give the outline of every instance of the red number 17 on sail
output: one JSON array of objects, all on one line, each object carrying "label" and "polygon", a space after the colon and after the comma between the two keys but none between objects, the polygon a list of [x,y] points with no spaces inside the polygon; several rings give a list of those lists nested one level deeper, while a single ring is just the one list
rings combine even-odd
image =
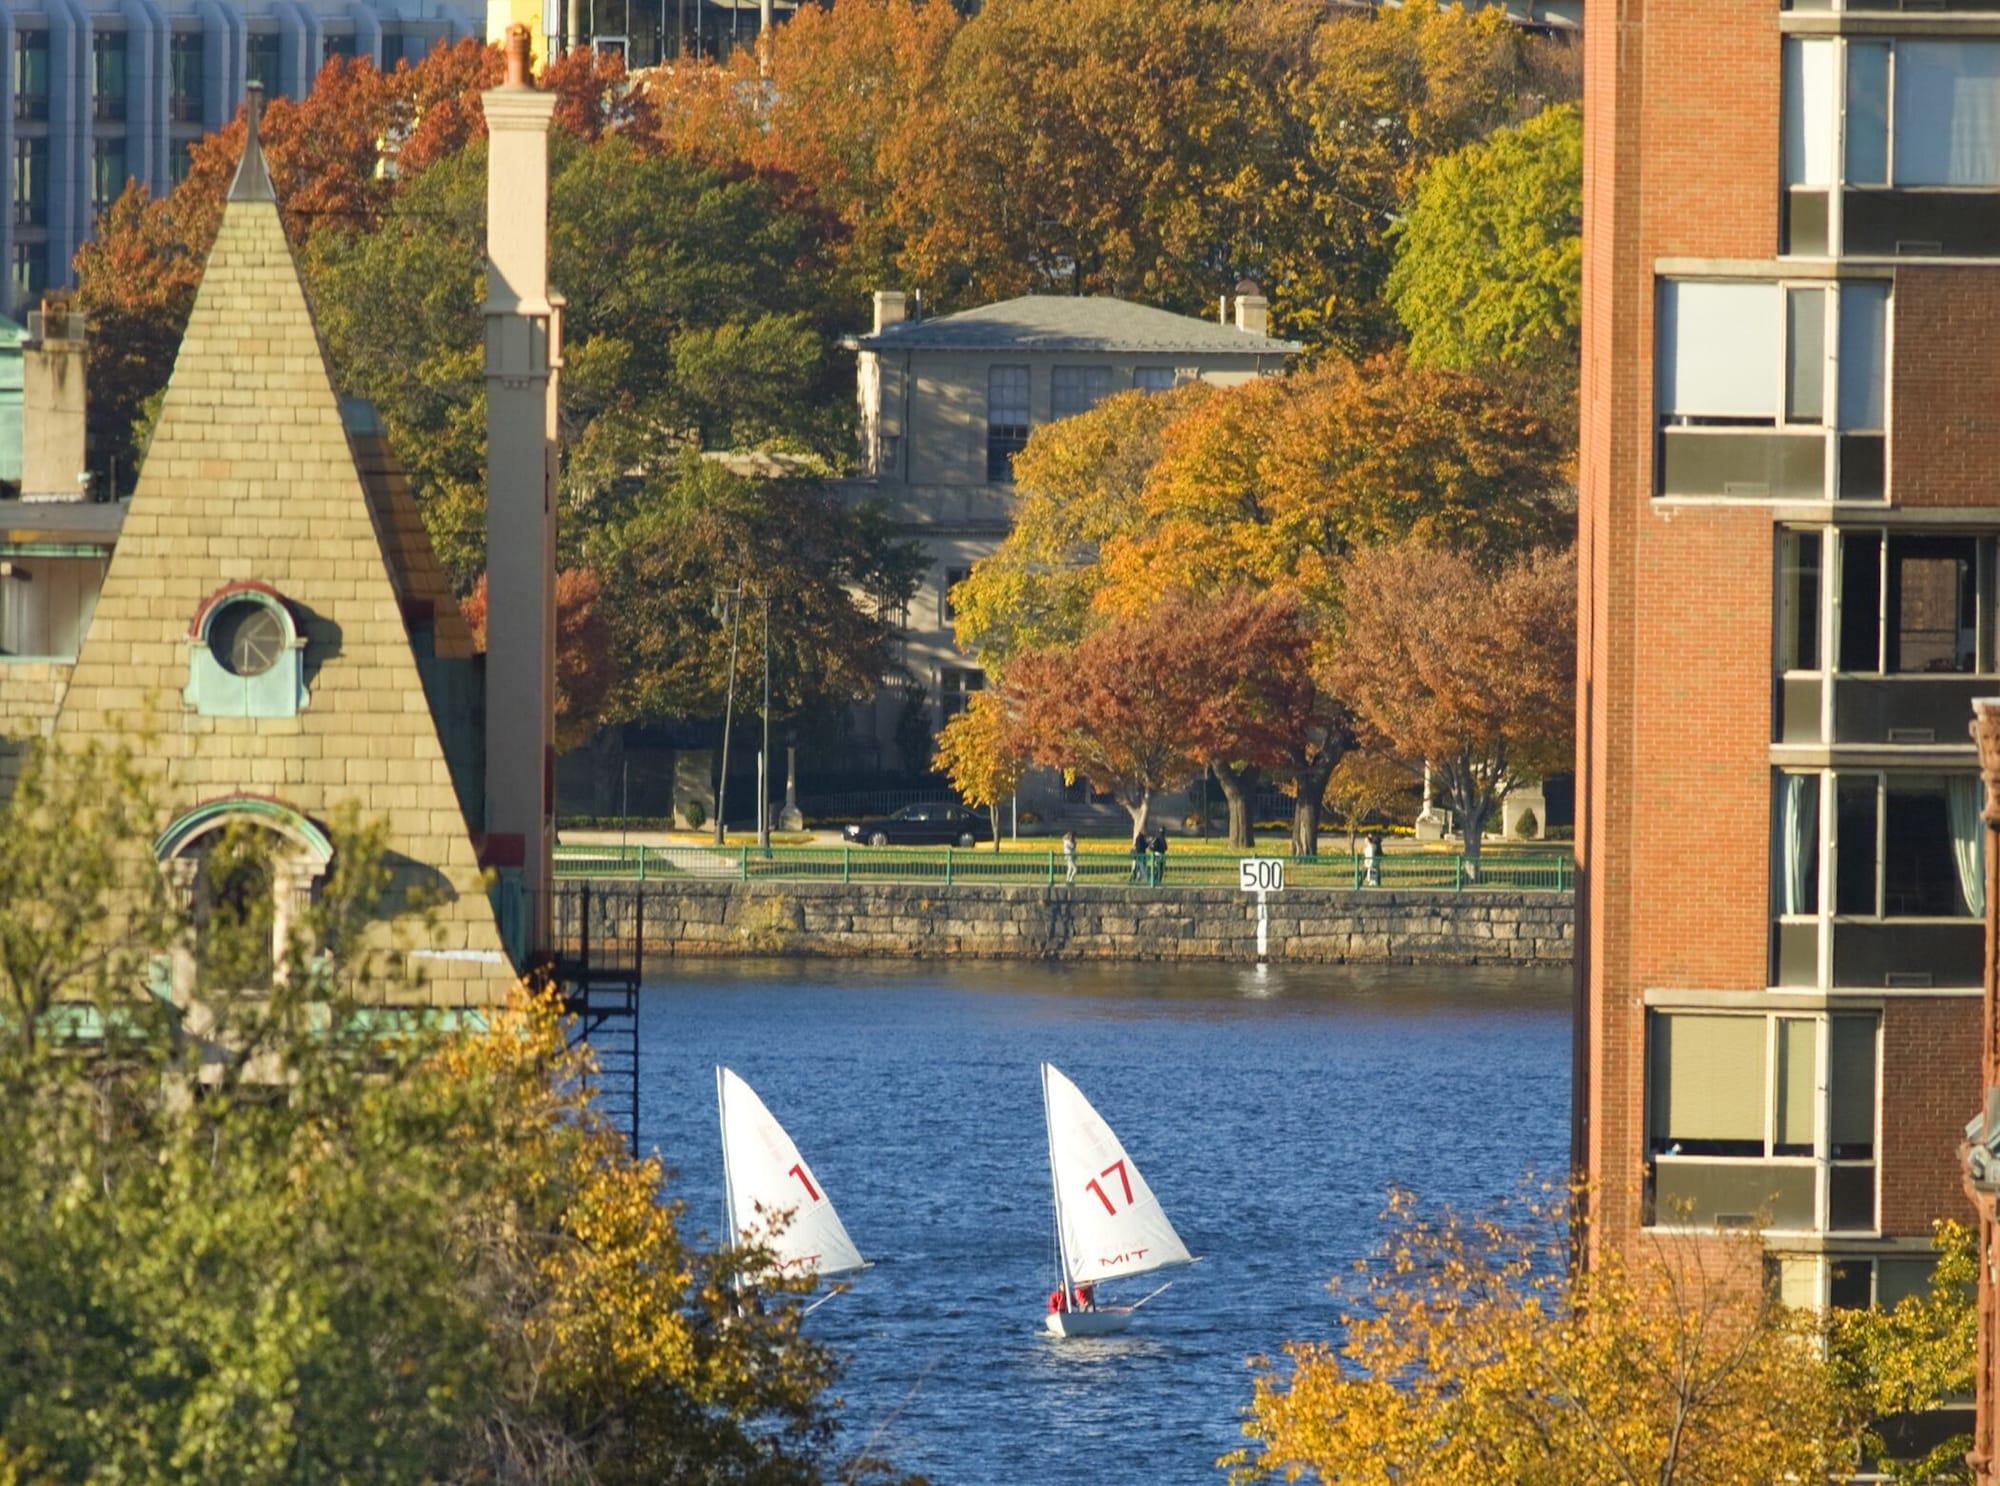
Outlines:
[{"label": "red number 17 on sail", "polygon": [[1086,1183],[1086,1189],[1095,1194],[1104,1206],[1108,1214],[1115,1214],[1118,1208],[1100,1184],[1101,1179],[1116,1173],[1123,1190],[1123,1200],[1128,1207],[1134,1199],[1124,1159],[1121,1158],[1100,1172],[1098,1177]]}]

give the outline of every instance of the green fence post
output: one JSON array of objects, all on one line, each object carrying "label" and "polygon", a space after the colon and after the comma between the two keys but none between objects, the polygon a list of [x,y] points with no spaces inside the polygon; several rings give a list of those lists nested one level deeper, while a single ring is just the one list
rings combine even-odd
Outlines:
[{"label": "green fence post", "polygon": [[639,848],[638,873],[638,881],[642,884],[646,882],[647,878],[646,874],[647,860],[650,850],[648,846],[642,844]]},{"label": "green fence post", "polygon": [[953,848],[948,845],[944,848],[945,856],[944,882],[949,886],[953,881]]},{"label": "green fence post", "polygon": [[842,850],[842,880],[844,884],[851,881],[851,847],[843,845]]},{"label": "green fence post", "polygon": [[747,844],[739,848],[739,881],[748,882],[748,872],[749,848]]},{"label": "green fence post", "polygon": [[1464,891],[1464,873],[1465,859],[1462,853],[1454,857],[1454,892],[1460,892]]}]

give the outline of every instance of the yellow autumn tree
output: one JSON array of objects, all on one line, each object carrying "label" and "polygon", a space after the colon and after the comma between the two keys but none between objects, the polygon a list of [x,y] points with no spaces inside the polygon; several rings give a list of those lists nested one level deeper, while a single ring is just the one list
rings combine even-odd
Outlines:
[{"label": "yellow autumn tree", "polygon": [[1000,805],[1012,795],[1029,758],[1021,731],[1009,716],[1005,697],[997,690],[989,689],[978,692],[963,711],[948,721],[939,733],[933,767],[943,772],[968,807],[987,809],[992,826],[994,852],[1001,850]]},{"label": "yellow autumn tree", "polygon": [[1533,1203],[1483,1222],[1424,1215],[1412,1195],[1400,1192],[1390,1204],[1391,1235],[1349,1282],[1338,1282],[1341,1341],[1291,1345],[1286,1366],[1264,1365],[1244,1430],[1254,1443],[1228,1460],[1235,1483],[1308,1480],[1352,1486],[1463,1486],[1474,1481],[1529,1486],[1730,1486],[1787,1480],[1823,1481],[1853,1467],[1859,1419],[1853,1399],[1821,1357],[1822,1321],[1812,1313],[1786,1310],[1761,1282],[1762,1251],[1754,1236],[1648,1236],[1627,1263],[1607,1245],[1588,1271],[1572,1274],[1562,1209]]}]

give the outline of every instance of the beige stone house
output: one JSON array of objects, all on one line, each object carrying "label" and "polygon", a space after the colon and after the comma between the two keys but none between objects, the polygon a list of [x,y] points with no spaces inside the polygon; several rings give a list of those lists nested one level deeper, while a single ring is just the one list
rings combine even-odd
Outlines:
[{"label": "beige stone house", "polygon": [[[842,483],[849,498],[880,500],[901,530],[921,542],[930,562],[901,627],[898,659],[909,686],[923,688],[934,725],[955,714],[985,681],[980,669],[953,642],[949,589],[1006,537],[1014,516],[1012,460],[1035,428],[1085,411],[1114,392],[1163,390],[1196,380],[1227,386],[1281,371],[1300,347],[1267,334],[1267,301],[1247,282],[1224,303],[1215,322],[1104,296],[1026,296],[928,320],[911,316],[912,301],[902,293],[877,292],[873,331],[846,342],[858,355],[858,399],[866,478]],[[857,732],[873,741],[880,768],[900,767],[895,741],[905,694],[891,684],[862,712]]]}]

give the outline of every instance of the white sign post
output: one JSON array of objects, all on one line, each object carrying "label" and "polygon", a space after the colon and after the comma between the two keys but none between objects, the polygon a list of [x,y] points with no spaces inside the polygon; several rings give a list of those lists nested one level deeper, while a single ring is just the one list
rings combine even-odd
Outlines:
[{"label": "white sign post", "polygon": [[1257,894],[1257,961],[1262,963],[1268,960],[1268,894],[1284,891],[1284,860],[1279,858],[1248,858],[1239,860],[1239,890]]}]

